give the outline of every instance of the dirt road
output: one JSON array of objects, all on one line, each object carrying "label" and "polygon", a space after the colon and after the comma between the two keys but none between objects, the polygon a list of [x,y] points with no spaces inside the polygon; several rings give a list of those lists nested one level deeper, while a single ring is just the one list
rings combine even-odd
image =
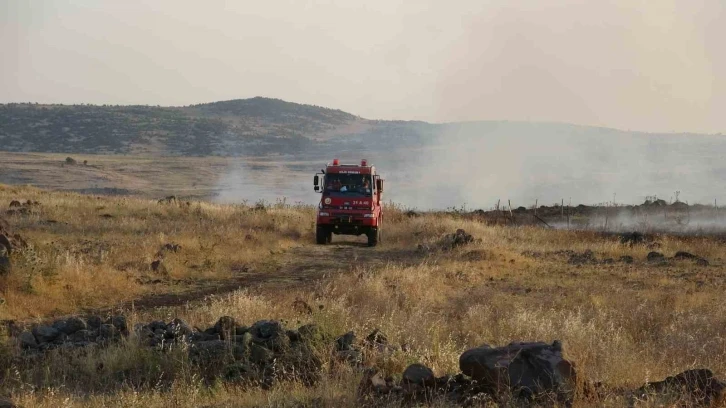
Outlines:
[{"label": "dirt road", "polygon": [[280,254],[272,255],[257,268],[244,272],[238,272],[232,279],[201,281],[197,282],[193,288],[179,293],[152,293],[141,298],[108,308],[84,311],[85,313],[96,314],[111,311],[117,312],[132,309],[139,311],[153,308],[178,306],[191,302],[200,302],[211,295],[219,295],[242,289],[253,289],[257,294],[272,290],[277,291],[287,288],[296,290],[312,286],[320,281],[342,273],[351,273],[351,271],[383,266],[389,263],[409,265],[421,262],[424,256],[413,249],[388,248],[384,245],[374,248],[368,247],[364,241],[353,238],[337,238],[337,242],[330,245],[316,245],[312,243],[306,243]]}]

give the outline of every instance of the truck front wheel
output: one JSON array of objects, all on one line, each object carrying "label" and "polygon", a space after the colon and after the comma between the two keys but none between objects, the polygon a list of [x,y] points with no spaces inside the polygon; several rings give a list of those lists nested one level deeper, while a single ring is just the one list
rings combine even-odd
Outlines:
[{"label": "truck front wheel", "polygon": [[332,231],[326,228],[322,227],[317,227],[316,230],[316,243],[319,244],[327,244],[332,242]]}]

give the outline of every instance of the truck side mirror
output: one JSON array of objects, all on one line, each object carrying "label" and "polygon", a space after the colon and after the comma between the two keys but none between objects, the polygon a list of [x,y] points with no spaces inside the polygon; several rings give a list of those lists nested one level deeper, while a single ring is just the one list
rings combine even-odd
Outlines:
[{"label": "truck side mirror", "polygon": [[379,178],[377,178],[376,181],[376,187],[379,193],[382,193],[383,191],[383,180]]},{"label": "truck side mirror", "polygon": [[319,186],[319,177],[320,176],[316,175],[314,177],[314,189],[316,192],[319,191],[320,187]]}]

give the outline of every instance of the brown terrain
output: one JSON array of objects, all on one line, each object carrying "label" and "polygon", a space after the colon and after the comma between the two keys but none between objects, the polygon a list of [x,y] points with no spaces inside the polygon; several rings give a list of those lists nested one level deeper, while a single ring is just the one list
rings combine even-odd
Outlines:
[{"label": "brown terrain", "polygon": [[[556,229],[537,223],[513,222],[514,213],[411,212],[388,206],[383,245],[368,249],[364,239],[334,237],[333,245],[316,246],[313,239],[314,208],[303,205],[223,205],[192,198],[87,195],[0,184],[3,243],[0,318],[4,320],[0,365],[0,394],[25,407],[86,406],[379,406],[524,406],[539,405],[612,406],[720,406],[726,374],[725,243],[719,236]],[[488,366],[492,358],[505,365]]]}]

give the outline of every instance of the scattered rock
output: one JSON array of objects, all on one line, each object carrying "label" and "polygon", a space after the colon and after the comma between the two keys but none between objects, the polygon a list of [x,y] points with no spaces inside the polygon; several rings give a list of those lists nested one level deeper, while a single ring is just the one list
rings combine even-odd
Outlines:
[{"label": "scattered rock", "polygon": [[191,360],[200,365],[212,365],[221,364],[232,359],[236,347],[236,343],[229,343],[223,340],[213,340],[211,341],[201,341],[192,344],[189,351]]},{"label": "scattered rock", "polygon": [[128,335],[129,331],[128,330],[127,321],[125,317],[120,315],[116,315],[109,319],[108,323],[115,327],[118,332],[124,335]]},{"label": "scattered rock", "polygon": [[161,248],[161,250],[175,253],[180,251],[182,249],[181,245],[174,243],[165,243]]},{"label": "scattered rock", "polygon": [[354,345],[356,337],[353,331],[351,331],[339,337],[336,341],[337,350],[340,351],[350,350],[354,349]]},{"label": "scattered rock", "polygon": [[648,253],[646,258],[648,262],[653,263],[665,263],[667,262],[665,256],[661,253],[654,251],[652,251]]},{"label": "scattered rock", "polygon": [[118,334],[117,328],[111,324],[102,324],[99,328],[98,333],[98,337],[102,340],[111,340],[115,338]]},{"label": "scattered rock", "polygon": [[34,335],[29,331],[23,331],[18,338],[18,343],[22,349],[34,349],[38,347],[38,343]]},{"label": "scattered rock", "polygon": [[425,387],[433,387],[436,383],[436,379],[432,370],[424,365],[420,364],[410,364],[405,370],[403,374],[403,383],[408,384],[413,384]]},{"label": "scattered rock", "polygon": [[167,275],[168,275],[168,271],[166,267],[163,263],[161,259],[157,259],[150,264],[151,270],[160,274]]},{"label": "scattered rock", "polygon": [[710,370],[706,369],[693,369],[678,374],[674,376],[668,377],[662,381],[651,383],[646,383],[635,392],[636,396],[642,399],[646,399],[653,394],[660,394],[673,393],[677,394],[678,399],[688,401],[697,406],[715,406],[726,401],[726,383],[716,378]]},{"label": "scattered rock", "polygon": [[305,301],[299,298],[293,302],[292,306],[294,310],[298,313],[303,314],[312,314],[313,310]]},{"label": "scattered rock", "polygon": [[390,387],[381,374],[378,368],[372,367],[365,370],[358,388],[358,392],[359,398],[364,398],[372,393],[381,394],[390,392]]},{"label": "scattered rock", "polygon": [[690,260],[694,261],[697,265],[702,266],[708,266],[709,264],[708,260],[699,256],[690,253],[685,251],[679,251],[675,254],[674,259],[679,260]]},{"label": "scattered rock", "polygon": [[88,326],[89,327],[93,329],[97,329],[101,326],[102,322],[101,318],[97,316],[91,316],[87,318],[87,322]]},{"label": "scattered rock", "polygon": [[9,205],[9,208],[20,207],[21,207],[21,203],[20,202],[16,200],[12,200]]},{"label": "scattered rock", "polygon": [[40,325],[32,328],[32,333],[39,344],[51,342],[55,340],[59,336],[60,332],[56,329],[50,326]]},{"label": "scattered rock", "polygon": [[71,317],[64,322],[66,322],[65,326],[65,330],[61,330],[67,334],[72,334],[78,331],[82,330],[86,330],[88,326],[84,320],[80,318],[76,317]]},{"label": "scattered rock", "polygon": [[695,260],[701,258],[697,256],[685,251],[679,251],[675,254],[674,259],[681,260],[687,259],[691,260]]},{"label": "scattered rock", "polygon": [[696,264],[699,266],[708,266],[710,265],[709,261],[703,258],[698,258],[700,259],[696,260]]},{"label": "scattered rock", "polygon": [[86,329],[82,329],[75,332],[67,336],[67,340],[72,343],[77,344],[86,342],[90,342],[94,341],[97,336],[97,333]]},{"label": "scattered rock", "polygon": [[581,253],[575,253],[571,254],[568,260],[568,264],[575,265],[592,264],[596,264],[597,260],[593,252],[588,249]]},{"label": "scattered rock", "polygon": [[452,249],[461,246],[469,244],[474,242],[475,240],[472,235],[468,234],[464,229],[458,229],[454,234],[450,234],[444,237],[443,242],[443,246],[448,247]]},{"label": "scattered rock", "polygon": [[266,364],[272,361],[275,357],[273,351],[262,346],[258,344],[252,344],[250,351],[250,361],[256,364]]},{"label": "scattered rock", "polygon": [[257,344],[261,345],[275,351],[280,351],[289,345],[289,338],[286,331],[281,323],[276,320],[263,320],[254,323],[249,330],[252,336],[252,341]]}]

